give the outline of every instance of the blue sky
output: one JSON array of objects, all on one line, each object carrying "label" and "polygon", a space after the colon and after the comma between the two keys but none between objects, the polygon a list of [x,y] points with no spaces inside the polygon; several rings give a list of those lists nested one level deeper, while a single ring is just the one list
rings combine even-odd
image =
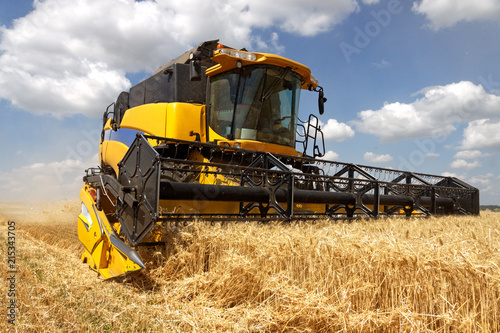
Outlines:
[{"label": "blue sky", "polygon": [[[176,1],[88,0],[75,1],[65,0],[27,1],[0,1],[0,133],[2,162],[0,166],[0,200],[72,199],[77,197],[84,169],[97,165],[97,153],[102,113],[121,91],[142,80],[158,67],[204,40],[219,39],[225,44],[250,50],[280,54],[309,66],[324,88],[326,97],[325,114],[320,117],[326,136],[327,156],[338,161],[444,175],[453,175],[481,189],[481,204],[500,204],[500,0],[413,0],[324,0],[320,1],[278,0],[272,2],[257,0]],[[304,91],[301,100],[301,119],[310,113],[317,114],[317,94]]]}]

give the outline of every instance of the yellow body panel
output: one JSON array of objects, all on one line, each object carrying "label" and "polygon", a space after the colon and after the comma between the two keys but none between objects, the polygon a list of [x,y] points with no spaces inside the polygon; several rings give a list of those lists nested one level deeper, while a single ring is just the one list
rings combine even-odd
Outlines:
[{"label": "yellow body panel", "polygon": [[196,133],[200,135],[201,142],[206,142],[206,121],[205,106],[200,104],[178,103],[168,103],[167,107],[166,130],[165,137],[189,141],[193,141],[197,138],[192,134]]},{"label": "yellow body panel", "polygon": [[224,137],[220,135],[216,132],[210,127],[209,128],[209,137],[210,141],[215,141],[213,140],[222,141],[226,141],[228,140]]},{"label": "yellow body panel", "polygon": [[98,223],[96,212],[93,208],[94,207],[92,198],[88,191],[89,186],[84,186],[85,190],[83,188],[80,192],[80,200],[84,206],[81,210],[87,209],[88,215],[81,213],[78,218],[78,232],[79,238],[88,252],[92,252],[98,243],[102,241],[104,233],[101,229],[100,223]]},{"label": "yellow body panel", "polygon": [[130,260],[114,246],[111,246],[107,255],[108,257],[108,264],[106,268],[101,269],[101,274],[106,275],[108,278],[120,276],[124,274],[129,273],[140,270],[141,268],[131,260]]},{"label": "yellow body panel", "polygon": [[218,143],[219,145],[226,143],[233,147],[235,143],[239,143],[241,148],[250,150],[263,151],[272,153],[285,155],[298,156],[302,155],[292,147],[262,142],[251,140],[236,140],[232,141],[226,140]]},{"label": "yellow body panel", "polygon": [[119,128],[126,128],[135,130],[157,136],[164,136],[165,132],[167,115],[167,103],[157,103],[153,104],[147,104],[138,106],[127,110],[124,115]]},{"label": "yellow body panel", "polygon": [[304,78],[304,82],[302,85],[302,89],[316,88],[318,85],[317,81],[313,79],[309,67],[289,59],[277,55],[264,53],[238,51],[239,53],[255,55],[255,60],[241,59],[242,58],[233,57],[227,54],[221,53],[221,50],[215,50],[212,59],[218,64],[207,69],[206,74],[209,77],[232,69],[237,68],[237,62],[240,62],[243,66],[256,65],[273,65],[285,68],[289,67]]},{"label": "yellow body panel", "polygon": [[119,174],[118,165],[117,165],[123,158],[129,147],[122,143],[117,141],[104,141],[101,145],[101,158],[104,164],[111,166],[115,172],[115,176]]},{"label": "yellow body panel", "polygon": [[104,131],[108,130],[112,128],[112,118],[108,118],[103,128]]},{"label": "yellow body panel", "polygon": [[[118,176],[118,168],[117,164],[122,160],[129,147],[135,137],[136,133],[142,133],[155,136],[191,141],[197,140],[195,134],[199,134],[201,142],[206,142],[206,121],[205,106],[200,104],[180,103],[155,103],[138,106],[127,110],[117,131],[111,130],[111,119],[109,119],[104,129],[106,133],[105,138],[101,143],[100,148],[100,157],[103,164],[111,166]],[[152,145],[156,145],[155,140],[150,140]],[[124,142],[125,137],[128,142]]]},{"label": "yellow body panel", "polygon": [[229,140],[223,137],[217,133],[211,128],[209,128],[209,137],[210,141],[216,140],[219,145],[234,147],[235,143],[239,143],[239,148],[251,150],[262,151],[278,154],[288,155],[295,156],[300,156],[304,155],[291,147],[287,146],[274,144],[252,140],[243,140],[239,139],[235,140]]},{"label": "yellow body panel", "polygon": [[78,218],[78,236],[84,247],[84,251],[82,255],[82,261],[89,264],[90,268],[99,273],[105,279],[130,273],[144,268],[137,263],[129,259],[126,254],[122,252],[115,246],[111,243],[111,237],[118,239],[114,230],[107,218],[105,212],[97,210],[95,201],[90,192],[96,190],[88,185],[84,185],[80,192],[80,199],[82,202],[82,213]]},{"label": "yellow body panel", "polygon": [[205,106],[200,104],[180,103],[155,103],[153,104],[147,104],[135,107],[127,110],[120,125],[120,129],[126,128],[139,131],[149,135],[172,138],[183,140],[193,141],[195,137],[189,133],[199,133],[203,141],[206,136],[205,132]]}]

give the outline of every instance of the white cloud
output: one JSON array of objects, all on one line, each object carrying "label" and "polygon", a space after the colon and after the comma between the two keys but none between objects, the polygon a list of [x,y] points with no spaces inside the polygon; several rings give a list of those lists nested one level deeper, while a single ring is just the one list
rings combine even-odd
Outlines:
[{"label": "white cloud", "polygon": [[463,169],[470,170],[481,166],[481,164],[476,160],[472,162],[467,162],[466,160],[462,159],[456,159],[458,160],[454,160],[450,165],[451,168],[456,169]]},{"label": "white cloud", "polygon": [[333,151],[329,150],[324,154],[325,155],[319,158],[325,160],[333,161],[337,160],[339,158],[339,154]]},{"label": "white cloud", "polygon": [[459,159],[466,159],[464,160],[471,159],[477,159],[483,157],[491,156],[491,154],[485,153],[483,153],[478,150],[463,150],[465,151],[460,151],[455,154],[454,157],[454,158]]},{"label": "white cloud", "polygon": [[391,66],[391,63],[387,62],[389,61],[383,60],[381,62],[377,63],[373,63],[374,66],[380,69],[387,68]]},{"label": "white cloud", "polygon": [[74,198],[78,197],[78,192],[82,185],[83,170],[93,165],[97,166],[98,157],[96,155],[85,161],[70,159],[48,163],[36,163],[19,168],[6,172],[0,172],[0,201],[31,201],[58,200]]},{"label": "white cloud", "polygon": [[[331,29],[334,25],[339,23],[350,14],[358,10],[359,6],[355,0],[335,0],[331,1],[325,0],[317,1],[313,4],[298,0],[280,0],[271,2],[260,0],[258,1],[247,1],[235,2],[241,6],[233,5],[237,8],[228,11],[228,17],[235,16],[232,20],[235,24],[231,26],[237,27],[242,25],[249,29],[254,27],[265,28],[273,26],[277,26],[284,31],[305,36],[311,36],[321,32],[325,32]],[[191,6],[186,6],[185,2],[179,4],[178,9],[186,12],[191,15]],[[223,4],[225,8],[234,3],[226,0],[220,0],[214,2]],[[205,2],[199,0],[191,0],[193,7]],[[201,12],[193,16],[196,18],[206,16],[206,12]],[[226,29],[228,27],[222,22],[215,22],[216,25]],[[167,7],[171,6],[171,1],[163,0]]]},{"label": "white cloud", "polygon": [[483,175],[474,176],[467,180],[472,184],[472,185],[485,188],[486,187],[488,187],[494,179],[494,175],[490,173],[489,174]]},{"label": "white cloud", "polygon": [[267,41],[262,39],[260,36],[255,36],[253,39],[253,43],[256,44],[257,48],[261,50],[270,50],[276,54],[280,54],[284,53],[285,49],[285,47],[284,46],[279,44],[279,35],[275,32],[273,32],[270,37],[270,40]]},{"label": "white cloud", "polygon": [[379,0],[362,0],[363,3],[367,5],[370,5],[377,4],[381,1]]},{"label": "white cloud", "polygon": [[430,25],[433,29],[437,30],[441,28],[452,26],[461,21],[475,21],[496,20],[500,20],[500,2],[496,0],[462,0],[458,1],[454,0],[421,0],[423,1],[413,3],[413,11],[419,14],[425,15],[430,21]]},{"label": "white cloud", "polygon": [[390,154],[386,154],[378,155],[372,152],[366,152],[364,155],[364,159],[369,162],[374,163],[382,163],[389,162],[393,160],[393,158]]},{"label": "white cloud", "polygon": [[[149,1],[119,0],[81,1],[59,0],[35,0],[33,11],[26,16],[15,20],[12,28],[0,27],[0,99],[7,99],[16,106],[36,114],[48,114],[61,117],[80,113],[92,116],[99,116],[108,104],[116,99],[118,93],[131,85],[125,76],[127,72],[152,71],[202,41],[220,38],[223,43],[236,47],[251,47],[255,44],[260,48],[282,53],[283,47],[279,45],[277,31],[309,36],[330,30],[350,14],[360,8],[355,0],[316,1],[314,5],[298,0],[256,1],[201,0],[169,1],[165,0]],[[268,38],[253,34],[255,29],[272,29]]]},{"label": "white cloud", "polygon": [[352,122],[358,131],[379,136],[383,142],[392,142],[404,139],[424,137],[440,137],[447,136],[456,129],[454,124],[467,122],[486,117],[500,117],[498,111],[500,107],[500,96],[487,93],[481,85],[476,85],[468,81],[449,84],[445,86],[433,86],[422,89],[415,95],[424,95],[410,104],[400,103],[386,103],[380,110],[366,110],[358,113],[358,119]]},{"label": "white cloud", "polygon": [[490,119],[481,119],[470,122],[465,130],[464,129],[462,143],[460,149],[487,149],[500,150],[500,121],[490,121]]},{"label": "white cloud", "polygon": [[446,177],[450,177],[461,178],[455,173],[445,172],[441,174],[443,175],[441,176]]},{"label": "white cloud", "polygon": [[330,140],[340,142],[353,137],[355,132],[350,126],[344,123],[339,122],[335,119],[329,119],[327,123],[323,124],[320,120],[320,124],[324,135],[325,140]]},{"label": "white cloud", "polygon": [[466,181],[479,189],[481,194],[481,199],[486,198],[487,202],[481,203],[486,204],[500,204],[500,185],[499,178],[492,173],[482,175],[475,175]]}]

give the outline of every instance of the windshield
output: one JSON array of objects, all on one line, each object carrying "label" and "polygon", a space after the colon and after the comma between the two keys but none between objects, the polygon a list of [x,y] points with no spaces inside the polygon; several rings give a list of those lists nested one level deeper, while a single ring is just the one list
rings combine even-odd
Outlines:
[{"label": "windshield", "polygon": [[228,139],[234,139],[253,140],[295,147],[296,122],[301,88],[301,77],[287,68],[272,66],[251,66],[220,74],[211,78],[211,103],[209,124],[216,133]]}]

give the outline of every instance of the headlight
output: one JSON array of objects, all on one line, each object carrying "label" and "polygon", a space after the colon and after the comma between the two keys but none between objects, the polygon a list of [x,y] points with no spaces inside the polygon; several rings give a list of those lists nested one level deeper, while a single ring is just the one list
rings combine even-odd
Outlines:
[{"label": "headlight", "polygon": [[310,79],[313,84],[313,85],[318,86],[319,84],[319,82],[311,73],[310,78]]},{"label": "headlight", "polygon": [[230,49],[223,49],[225,48],[219,49],[219,51],[220,54],[225,54],[230,56],[244,60],[253,61],[255,61],[257,57],[256,56],[256,55],[252,53],[239,51]]}]

